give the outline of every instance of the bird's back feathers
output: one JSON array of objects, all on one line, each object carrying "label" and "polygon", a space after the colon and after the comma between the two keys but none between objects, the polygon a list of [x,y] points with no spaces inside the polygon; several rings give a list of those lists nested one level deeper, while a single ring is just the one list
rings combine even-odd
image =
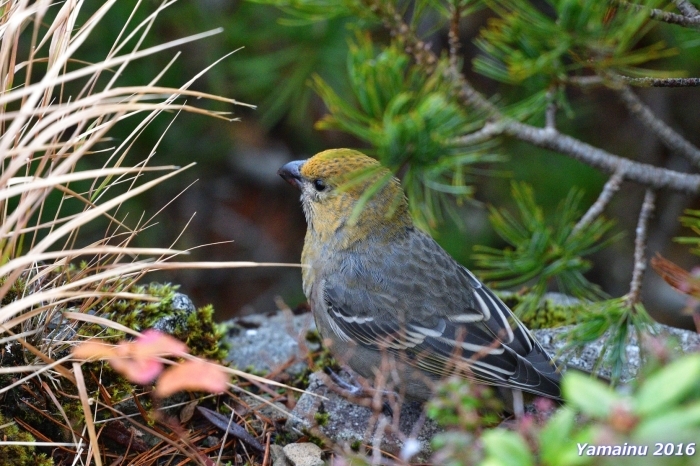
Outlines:
[{"label": "bird's back feathers", "polygon": [[404,238],[396,240],[391,248],[366,255],[354,253],[352,259],[342,253],[338,255],[339,262],[327,270],[320,270],[324,285],[322,305],[330,317],[331,327],[338,337],[378,351],[387,351],[437,379],[456,373],[482,383],[519,389],[544,396],[559,398],[559,373],[546,353],[504,303],[465,268],[452,259],[434,240],[419,230],[410,228]]}]

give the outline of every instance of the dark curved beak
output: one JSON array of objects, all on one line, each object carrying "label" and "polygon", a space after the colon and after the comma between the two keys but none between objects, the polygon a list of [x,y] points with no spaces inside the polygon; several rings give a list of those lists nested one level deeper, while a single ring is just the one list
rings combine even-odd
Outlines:
[{"label": "dark curved beak", "polygon": [[303,164],[306,160],[301,160],[297,161],[293,161],[286,164],[279,169],[277,173],[286,181],[298,189],[301,189],[301,182],[302,178],[301,176],[300,169]]}]

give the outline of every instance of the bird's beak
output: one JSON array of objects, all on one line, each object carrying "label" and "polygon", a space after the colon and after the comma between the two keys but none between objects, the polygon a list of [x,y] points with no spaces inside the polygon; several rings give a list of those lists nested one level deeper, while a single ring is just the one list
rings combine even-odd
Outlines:
[{"label": "bird's beak", "polygon": [[278,170],[278,174],[286,181],[298,189],[301,189],[301,183],[302,177],[300,171],[301,167],[306,160],[301,160],[299,161],[293,161],[288,163],[283,166]]}]

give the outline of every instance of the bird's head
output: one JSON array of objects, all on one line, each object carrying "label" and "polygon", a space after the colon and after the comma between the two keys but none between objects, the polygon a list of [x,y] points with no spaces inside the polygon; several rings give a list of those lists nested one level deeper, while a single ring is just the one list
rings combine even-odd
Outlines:
[{"label": "bird's head", "polygon": [[301,199],[309,230],[327,239],[331,236],[346,234],[348,229],[358,235],[387,234],[392,230],[412,225],[405,196],[398,179],[377,161],[357,151],[348,149],[333,149],[319,153],[307,160],[290,162],[279,169],[278,173],[281,177],[301,191]]}]

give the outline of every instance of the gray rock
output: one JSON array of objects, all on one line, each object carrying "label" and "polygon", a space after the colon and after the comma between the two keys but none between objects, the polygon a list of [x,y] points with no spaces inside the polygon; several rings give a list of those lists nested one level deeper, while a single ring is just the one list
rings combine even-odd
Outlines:
[{"label": "gray rock", "polygon": [[252,315],[233,320],[230,333],[231,350],[227,359],[241,369],[251,368],[257,372],[269,372],[292,362],[284,371],[293,376],[300,374],[306,369],[305,357],[310,349],[317,349],[318,345],[311,344],[304,339],[308,331],[315,328],[312,313],[295,316],[288,312],[279,312],[270,316],[260,315]]},{"label": "gray rock", "polygon": [[289,411],[284,404],[278,402],[266,403],[255,397],[244,395],[240,396],[240,398],[243,403],[248,408],[276,422],[284,422],[288,417]]},{"label": "gray rock", "polygon": [[283,447],[279,445],[271,444],[270,447],[270,454],[272,462],[272,466],[290,466],[285,453]]},{"label": "gray rock", "polygon": [[299,435],[310,431],[332,440],[335,444],[348,450],[353,446],[362,444],[377,447],[389,452],[400,455],[403,450],[414,453],[423,452],[425,457],[430,451],[430,440],[440,430],[435,422],[424,417],[421,403],[409,402],[402,403],[399,412],[389,416],[379,413],[374,413],[372,409],[354,404],[339,394],[329,389],[324,382],[325,374],[315,373],[310,376],[310,383],[306,393],[300,397],[286,425],[287,429]]},{"label": "gray rock", "polygon": [[[600,339],[586,345],[583,349],[563,351],[568,342],[564,339],[573,326],[565,326],[560,328],[535,330],[532,332],[548,353],[556,356],[557,360],[563,362],[570,368],[591,372],[605,344],[605,339]],[[675,350],[682,353],[686,353],[700,350],[700,334],[685,330],[657,324],[658,335],[665,340],[669,339],[677,343]],[[626,348],[627,363],[623,371],[621,382],[625,383],[635,377],[640,367],[640,348],[634,331]],[[601,376],[610,377],[610,369],[604,367],[600,372]]]},{"label": "gray rock", "polygon": [[194,304],[188,296],[182,293],[174,293],[170,308],[172,309],[167,316],[162,317],[152,324],[152,328],[162,332],[171,334],[175,332],[177,328],[187,327],[187,321],[190,315],[197,311]]},{"label": "gray rock", "polygon": [[322,458],[323,451],[316,445],[312,443],[297,443],[286,445],[283,449],[288,461],[294,466],[324,466],[325,463]]}]

